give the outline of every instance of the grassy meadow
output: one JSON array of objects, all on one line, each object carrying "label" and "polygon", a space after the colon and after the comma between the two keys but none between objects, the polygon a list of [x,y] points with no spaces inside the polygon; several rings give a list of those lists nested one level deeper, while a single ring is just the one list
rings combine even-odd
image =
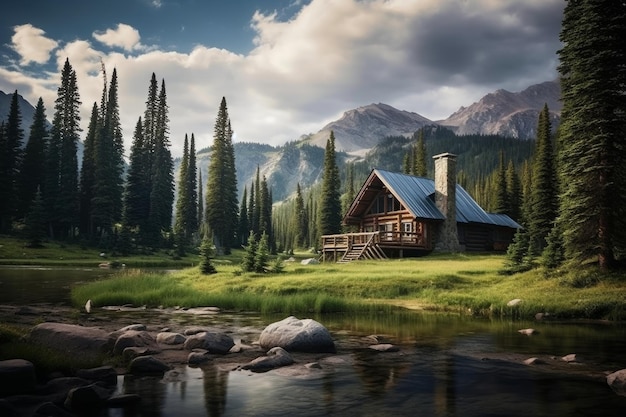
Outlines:
[{"label": "grassy meadow", "polygon": [[[347,264],[324,263],[317,265],[303,265],[298,261],[285,264],[284,272],[277,274],[243,273],[239,265],[240,252],[235,251],[231,258],[214,260],[218,273],[213,275],[201,275],[197,266],[166,274],[146,274],[135,271],[121,272],[116,277],[84,285],[73,290],[72,299],[77,307],[83,306],[89,298],[95,306],[130,304],[151,307],[182,307],[215,306],[229,310],[287,314],[310,313],[390,311],[397,309],[411,309],[452,312],[475,315],[520,318],[533,318],[536,313],[548,313],[556,318],[566,318],[626,320],[626,280],[617,275],[598,275],[595,269],[549,275],[539,269],[516,275],[504,275],[500,273],[505,259],[504,255],[482,254],[435,254],[420,258],[373,261],[358,261]],[[506,304],[513,299],[523,300],[516,306],[510,307]]]}]

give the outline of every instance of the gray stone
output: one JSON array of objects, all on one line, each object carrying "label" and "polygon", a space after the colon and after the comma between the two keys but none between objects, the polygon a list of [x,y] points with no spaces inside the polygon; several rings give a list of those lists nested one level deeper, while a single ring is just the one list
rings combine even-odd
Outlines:
[{"label": "gray stone", "polygon": [[301,320],[291,316],[283,320],[270,324],[262,331],[259,341],[260,346],[265,349],[270,349],[274,347],[281,347],[288,351],[317,352],[329,352],[334,353],[336,350],[333,340],[328,330],[317,321],[310,319],[305,319]]},{"label": "gray stone", "polygon": [[123,359],[127,362],[129,362],[136,357],[149,355],[149,349],[145,347],[128,347],[123,350],[122,355]]},{"label": "gray stone", "polygon": [[168,332],[162,332],[158,333],[155,341],[160,344],[173,345],[183,344],[187,338],[180,333]]},{"label": "gray stone", "polygon": [[135,404],[141,401],[141,397],[137,394],[121,394],[110,397],[106,402],[106,405],[111,408],[120,408],[129,405]]},{"label": "gray stone", "polygon": [[150,353],[158,353],[162,350],[158,346],[154,337],[146,331],[129,330],[121,334],[116,340],[113,351],[114,354],[122,354],[125,348],[132,347],[146,347]]},{"label": "gray stone", "polygon": [[517,306],[522,303],[522,299],[515,298],[517,299],[510,300],[507,304],[508,307],[512,307]]},{"label": "gray stone", "polygon": [[209,329],[205,327],[202,327],[194,326],[184,330],[184,335],[189,336],[194,335],[200,333],[209,331]]},{"label": "gray stone", "polygon": [[562,360],[569,363],[577,363],[578,361],[577,355],[575,354],[569,354],[564,356],[560,359]]},{"label": "gray stone", "polygon": [[184,344],[184,349],[189,350],[198,349],[205,349],[212,353],[223,354],[227,354],[235,344],[233,339],[228,335],[222,333],[202,332],[188,337]]},{"label": "gray stone", "polygon": [[210,360],[209,352],[205,350],[201,349],[196,349],[188,355],[188,364],[191,365],[198,365],[206,362]]},{"label": "gray stone", "polygon": [[532,357],[527,359],[522,362],[527,365],[537,365],[544,364],[546,363],[542,360],[536,357]]},{"label": "gray stone", "polygon": [[96,367],[98,368],[84,369],[78,370],[76,374],[77,377],[96,382],[97,381],[103,382],[107,385],[113,386],[117,385],[117,379],[118,375],[114,368],[109,366]]},{"label": "gray stone", "polygon": [[614,392],[621,396],[626,396],[626,369],[623,369],[612,373],[607,376],[607,381],[608,385],[612,388]]},{"label": "gray stone", "polygon": [[129,373],[136,374],[162,374],[171,368],[165,363],[151,356],[141,356],[136,358],[131,361],[128,369]]},{"label": "gray stone", "polygon": [[301,264],[304,265],[319,265],[320,263],[317,259],[313,258],[309,258],[301,261]]},{"label": "gray stone", "polygon": [[32,329],[28,339],[30,343],[46,347],[52,349],[70,356],[95,359],[100,357],[104,354],[110,352],[112,343],[108,333],[102,329],[61,323],[43,323],[36,326]]},{"label": "gray stone", "polygon": [[528,328],[526,329],[522,329],[518,330],[519,333],[525,335],[529,336],[534,335],[539,333],[538,331],[532,328]]},{"label": "gray stone", "polygon": [[250,370],[254,372],[264,372],[281,367],[290,365],[294,363],[294,361],[291,355],[281,347],[276,347],[269,350],[265,356],[257,358],[242,366],[242,369],[246,370]]},{"label": "gray stone", "polygon": [[392,344],[374,344],[376,345],[371,345],[370,344],[369,349],[374,350],[380,352],[398,352],[400,349],[396,346]]},{"label": "gray stone", "polygon": [[119,332],[125,332],[133,330],[134,331],[143,331],[147,330],[147,327],[143,324],[134,324],[123,327],[117,331]]},{"label": "gray stone", "polygon": [[34,366],[31,362],[21,359],[12,359],[10,360],[0,361],[0,395],[6,395],[27,393],[33,391],[36,385],[36,378]]}]

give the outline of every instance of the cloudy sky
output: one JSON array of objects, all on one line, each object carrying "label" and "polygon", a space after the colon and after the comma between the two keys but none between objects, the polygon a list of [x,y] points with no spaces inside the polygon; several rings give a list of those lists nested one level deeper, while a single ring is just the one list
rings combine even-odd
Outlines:
[{"label": "cloudy sky", "polygon": [[417,113],[436,121],[500,88],[518,92],[531,84],[556,79],[558,37],[565,0],[132,0],[97,2],[81,0],[30,0],[13,3],[0,14],[0,89],[8,94],[16,90],[33,104],[42,96],[51,120],[62,66],[67,57],[77,73],[82,107],[82,127],[86,130],[93,102],[99,102],[102,89],[101,61],[109,74],[117,68],[119,87],[119,101],[126,146],[130,146],[134,125],[143,113],[151,73],[165,80],[170,110],[170,137],[174,156],[180,156],[184,134],[195,134],[198,149],[211,145],[216,112],[222,97],[226,97],[236,141],[262,142],[277,145],[317,131],[330,121],[338,119],[346,110],[379,102]]}]

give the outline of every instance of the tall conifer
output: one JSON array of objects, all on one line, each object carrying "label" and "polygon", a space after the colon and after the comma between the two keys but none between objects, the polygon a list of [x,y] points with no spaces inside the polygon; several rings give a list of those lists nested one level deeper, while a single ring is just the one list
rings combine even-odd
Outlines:
[{"label": "tall conifer", "polygon": [[340,182],[335,153],[335,140],[334,133],[332,130],[327,141],[324,157],[324,169],[322,181],[322,193],[320,198],[319,213],[319,224],[318,229],[320,235],[336,234],[341,232],[341,217],[340,186]]},{"label": "tall conifer", "polygon": [[19,213],[23,216],[27,214],[38,190],[43,185],[45,172],[42,168],[45,166],[45,151],[48,132],[45,110],[44,104],[42,98],[39,98],[30,128],[29,138],[25,148],[23,161],[20,171],[19,191],[20,199]]},{"label": "tall conifer", "polygon": [[24,134],[21,124],[22,120],[18,100],[17,89],[12,96],[7,122],[4,126],[4,138],[0,156],[0,232],[6,232],[10,230],[12,221],[16,214],[17,206],[15,197],[18,187],[18,180],[19,168],[21,164],[22,150],[21,148]]},{"label": "tall conifer", "polygon": [[566,258],[579,264],[591,259],[597,260],[600,268],[606,270],[616,266],[616,260],[626,252],[626,182],[624,134],[626,130],[626,95],[623,90],[626,83],[626,49],[623,44],[626,37],[626,3],[622,1],[570,0],[566,4],[560,37],[563,47],[559,52],[563,108],[559,139],[559,171],[562,187],[559,218]]}]

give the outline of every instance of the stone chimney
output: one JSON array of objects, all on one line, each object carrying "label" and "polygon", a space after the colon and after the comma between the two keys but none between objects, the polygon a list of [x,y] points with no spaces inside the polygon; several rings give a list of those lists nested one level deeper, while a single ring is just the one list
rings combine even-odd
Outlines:
[{"label": "stone chimney", "polygon": [[435,240],[435,251],[444,252],[456,252],[460,249],[458,240],[456,216],[456,155],[449,153],[445,153],[433,156],[435,164],[435,204],[445,217],[445,219],[438,229]]}]

